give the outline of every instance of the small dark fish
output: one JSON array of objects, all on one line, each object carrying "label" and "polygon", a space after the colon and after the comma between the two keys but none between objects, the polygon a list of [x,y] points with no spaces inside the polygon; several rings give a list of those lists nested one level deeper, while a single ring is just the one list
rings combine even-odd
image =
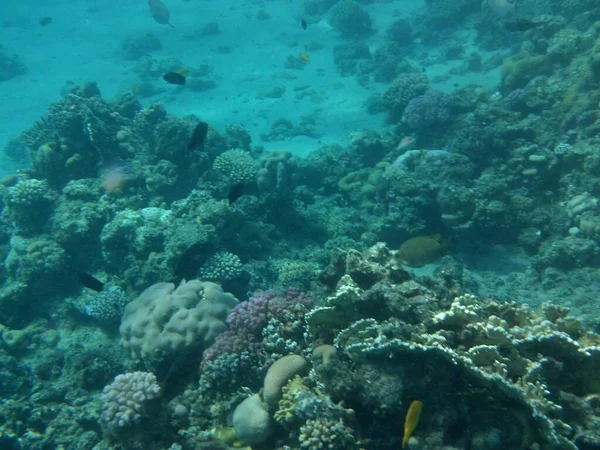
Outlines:
[{"label": "small dark fish", "polygon": [[82,272],[78,272],[77,276],[82,285],[87,288],[91,289],[97,292],[102,292],[105,284],[88,273]]},{"label": "small dark fish", "polygon": [[199,269],[203,265],[207,258],[207,255],[211,255],[211,250],[208,245],[203,242],[193,244],[189,247],[181,254],[173,272],[173,279],[170,281],[177,285],[184,279],[190,280],[195,278]]},{"label": "small dark fish", "polygon": [[43,17],[39,20],[39,24],[44,27],[48,25],[52,22],[52,18],[50,17]]},{"label": "small dark fish", "polygon": [[163,75],[163,79],[168,83],[182,86],[185,85],[186,81],[186,77],[183,75],[176,72],[167,72],[167,73]]},{"label": "small dark fish", "polygon": [[528,19],[522,18],[517,18],[517,19],[506,21],[504,23],[504,28],[510,31],[525,31],[542,25],[542,22],[535,22]]},{"label": "small dark fish", "polygon": [[157,23],[162,24],[166,24],[172,27],[174,27],[170,22],[170,14],[169,10],[163,2],[159,0],[149,0],[148,3],[152,16]]},{"label": "small dark fish", "polygon": [[121,165],[123,166],[118,166],[116,170],[120,173],[125,174],[131,174],[133,173],[133,169],[131,167],[126,165]]},{"label": "small dark fish", "polygon": [[[161,395],[164,399],[170,400],[184,390],[196,373],[202,357],[203,350],[203,346],[202,342],[197,342],[185,347],[164,364],[167,371],[160,383]],[[162,369],[161,364],[158,368]]]},{"label": "small dark fish", "polygon": [[244,184],[242,183],[235,183],[230,189],[228,195],[228,200],[230,205],[234,203],[243,195],[244,189]]},{"label": "small dark fish", "polygon": [[304,30],[308,29],[307,28],[307,23],[303,18],[301,21],[301,25]]},{"label": "small dark fish", "polygon": [[203,147],[208,131],[208,124],[205,122],[199,122],[195,128],[193,132],[190,140],[188,144],[188,150],[198,149]]}]

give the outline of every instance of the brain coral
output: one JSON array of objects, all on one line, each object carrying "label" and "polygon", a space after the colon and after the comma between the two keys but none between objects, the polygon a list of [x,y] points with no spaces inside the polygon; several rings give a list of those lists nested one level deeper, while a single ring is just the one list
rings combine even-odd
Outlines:
[{"label": "brain coral", "polygon": [[307,361],[300,355],[289,355],[281,358],[274,362],[268,370],[264,380],[263,395],[264,401],[269,411],[275,411],[277,408],[277,403],[282,395],[282,389],[285,384],[296,375],[302,374],[308,371],[309,365]]},{"label": "brain coral", "polygon": [[163,352],[175,352],[191,344],[202,343],[209,345],[216,336],[227,328],[225,320],[229,312],[239,301],[232,294],[223,292],[220,286],[214,283],[192,280],[187,282],[183,281],[176,289],[173,283],[160,283],[150,286],[126,306],[120,327],[121,341],[131,356],[141,358],[151,357]]}]

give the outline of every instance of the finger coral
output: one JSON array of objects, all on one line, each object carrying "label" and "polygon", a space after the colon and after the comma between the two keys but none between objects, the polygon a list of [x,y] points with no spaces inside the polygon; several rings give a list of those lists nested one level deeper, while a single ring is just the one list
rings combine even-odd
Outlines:
[{"label": "finger coral", "polygon": [[146,372],[134,372],[118,375],[113,382],[104,388],[102,396],[103,405],[102,418],[103,422],[111,428],[123,428],[138,423],[142,419],[144,412],[144,404],[150,400],[157,398],[160,392],[160,388],[154,374]]}]

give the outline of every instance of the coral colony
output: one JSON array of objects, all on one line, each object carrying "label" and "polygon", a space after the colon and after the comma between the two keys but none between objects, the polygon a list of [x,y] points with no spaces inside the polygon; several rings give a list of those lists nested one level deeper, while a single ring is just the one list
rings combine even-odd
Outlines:
[{"label": "coral colony", "polygon": [[[0,189],[0,384],[0,450],[228,450],[591,450],[600,448],[600,302],[600,10],[596,1],[427,0],[419,7],[394,1],[306,0],[299,5],[226,1],[203,3],[152,0],[146,5],[110,5],[122,42],[94,58],[117,52],[120,70],[95,82],[69,82],[38,121],[26,124],[4,148]],[[51,81],[18,42],[8,37],[0,53],[0,87],[22,92]],[[24,18],[16,2],[3,19],[2,32],[52,40],[67,22],[59,9]],[[73,1],[73,18],[94,32],[108,12],[99,2],[80,16]],[[144,17],[123,19],[120,8],[141,8]],[[99,88],[121,93],[104,98]]]}]

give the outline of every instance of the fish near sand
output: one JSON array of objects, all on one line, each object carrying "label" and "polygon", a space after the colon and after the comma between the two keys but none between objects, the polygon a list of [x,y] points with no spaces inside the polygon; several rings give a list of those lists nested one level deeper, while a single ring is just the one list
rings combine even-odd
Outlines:
[{"label": "fish near sand", "polygon": [[169,10],[163,2],[159,0],[149,0],[148,3],[152,16],[156,22],[160,24],[165,24],[174,27],[170,22],[170,14]]},{"label": "fish near sand", "polygon": [[176,72],[166,72],[168,73],[164,74],[162,78],[168,83],[177,85],[181,86],[185,85],[186,81],[186,77]]},{"label": "fish near sand", "polygon": [[490,10],[495,14],[501,17],[505,17],[511,15],[515,13],[515,0],[483,0],[482,7],[486,7]]},{"label": "fish near sand", "polygon": [[503,23],[504,28],[510,31],[526,31],[539,26],[543,24],[542,23],[523,18],[517,18],[517,19],[506,21]]},{"label": "fish near sand", "polygon": [[448,243],[443,240],[441,235],[435,235],[431,236],[419,236],[409,239],[402,244],[398,251],[397,256],[401,263],[413,268],[419,268],[434,262],[439,258],[447,253],[448,249]]}]

